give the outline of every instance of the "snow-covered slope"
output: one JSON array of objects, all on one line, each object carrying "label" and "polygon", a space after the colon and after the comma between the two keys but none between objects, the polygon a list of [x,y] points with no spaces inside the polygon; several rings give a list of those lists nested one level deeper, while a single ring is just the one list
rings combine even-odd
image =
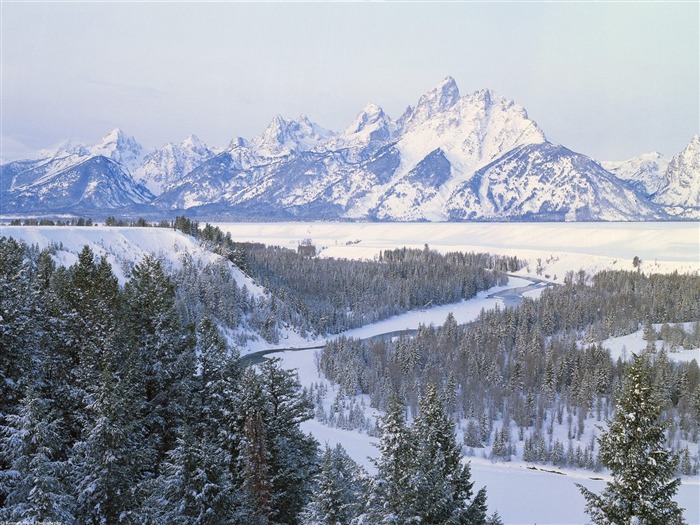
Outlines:
[{"label": "snow-covered slope", "polygon": [[602,167],[620,179],[630,184],[639,192],[647,197],[651,196],[660,190],[665,183],[664,175],[669,163],[668,159],[658,152],[645,153],[624,161],[605,161],[600,163]]},{"label": "snow-covered slope", "polygon": [[105,213],[135,205],[150,203],[154,197],[147,189],[134,181],[128,170],[128,166],[138,163],[142,150],[141,146],[133,139],[117,129],[106,136],[95,146],[76,145],[68,143],[38,159],[29,161],[17,161],[2,166],[0,176],[0,213],[76,213],[100,210]]},{"label": "snow-covered slope", "polygon": [[643,220],[659,219],[663,214],[587,157],[546,142],[518,147],[476,173],[473,178],[460,186],[450,198],[448,205],[451,219],[504,219],[515,216],[526,219],[566,221],[615,220],[627,217],[636,217]]},{"label": "snow-covered slope", "polygon": [[77,256],[85,245],[89,246],[97,256],[105,256],[111,264],[113,271],[123,285],[126,280],[123,269],[142,260],[144,256],[151,255],[161,259],[173,267],[179,267],[181,254],[188,253],[196,260],[206,263],[215,261],[219,256],[201,248],[195,239],[176,230],[160,228],[107,227],[101,226],[79,227],[31,226],[3,226],[0,230],[0,236],[12,237],[43,249],[51,245],[61,246],[54,257],[58,264],[69,265],[77,263]]}]

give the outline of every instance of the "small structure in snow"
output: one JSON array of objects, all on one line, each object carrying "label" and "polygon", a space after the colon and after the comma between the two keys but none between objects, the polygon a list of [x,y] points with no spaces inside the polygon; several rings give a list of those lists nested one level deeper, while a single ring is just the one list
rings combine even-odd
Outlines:
[{"label": "small structure in snow", "polygon": [[298,246],[298,254],[304,257],[314,257],[316,254],[316,248],[311,239],[306,237]]}]

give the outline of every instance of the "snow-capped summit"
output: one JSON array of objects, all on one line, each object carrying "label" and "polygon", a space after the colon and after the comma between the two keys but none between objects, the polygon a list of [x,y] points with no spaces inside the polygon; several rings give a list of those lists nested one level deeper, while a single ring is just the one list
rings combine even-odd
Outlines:
[{"label": "snow-capped summit", "polygon": [[229,143],[224,149],[224,151],[227,151],[242,147],[249,148],[250,146],[249,142],[244,138],[239,136],[232,139]]},{"label": "snow-capped summit", "polygon": [[301,115],[297,120],[290,119],[288,120],[277,114],[262,134],[251,141],[251,145],[255,154],[262,157],[277,157],[284,156],[294,153],[312,150],[322,144],[335,134],[310,121],[305,115]]},{"label": "snow-capped summit", "polygon": [[205,143],[200,140],[196,135],[192,134],[185,139],[180,143],[180,146],[185,149],[188,149],[194,151],[200,151],[204,149],[208,149]]},{"label": "snow-capped summit", "polygon": [[454,106],[460,99],[460,94],[459,89],[455,81],[451,76],[447,76],[443,81],[430,91],[421,96],[415,108],[410,109],[410,113],[402,117],[403,123],[405,128],[413,127],[419,125],[436,114],[447,110]]},{"label": "snow-capped summit", "polygon": [[366,159],[393,137],[396,131],[396,125],[380,106],[370,103],[365,106],[342,133],[333,137],[325,144],[324,148],[329,151],[344,150],[346,159],[350,162],[358,162]]},{"label": "snow-capped summit", "polygon": [[658,152],[648,152],[624,161],[604,161],[600,163],[605,169],[622,180],[626,182],[646,196],[651,196],[660,190],[666,182],[664,175],[670,161],[664,155]]},{"label": "snow-capped summit", "polygon": [[104,156],[117,162],[129,170],[133,170],[140,165],[143,159],[143,148],[133,137],[127,136],[121,129],[117,128],[108,134],[97,144],[89,148],[90,152],[93,156]]},{"label": "snow-capped summit", "polygon": [[343,133],[345,135],[354,135],[368,129],[375,129],[386,125],[389,120],[381,107],[373,103],[369,103],[364,107],[350,125],[346,129]]},{"label": "snow-capped summit", "polygon": [[669,206],[692,207],[696,208],[700,207],[700,137],[696,134],[685,149],[673,157],[669,163],[665,174],[666,186],[653,198],[655,202]]},{"label": "snow-capped summit", "polygon": [[[496,92],[488,90],[483,90],[461,97],[455,102],[448,98],[449,107],[418,124],[412,119],[407,123],[406,130],[397,143],[397,147],[401,152],[405,171],[410,170],[429,154],[437,149],[441,150],[455,167],[466,176],[517,146],[543,142],[547,139],[535,122],[528,118],[526,110],[519,105]],[[457,92],[455,87],[446,91],[452,95]],[[446,86],[454,85],[452,80]],[[420,100],[425,100],[425,94]]]}]

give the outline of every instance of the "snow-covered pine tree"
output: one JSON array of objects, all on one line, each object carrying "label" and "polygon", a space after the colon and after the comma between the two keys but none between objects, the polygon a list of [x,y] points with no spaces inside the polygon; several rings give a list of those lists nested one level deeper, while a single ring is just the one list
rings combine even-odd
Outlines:
[{"label": "snow-covered pine tree", "polygon": [[411,486],[411,479],[414,471],[413,463],[416,453],[412,435],[406,425],[405,418],[405,407],[396,395],[391,396],[387,413],[379,420],[380,438],[378,446],[380,453],[380,457],[372,460],[377,469],[377,473],[372,480],[368,511],[371,522],[386,524],[405,524],[412,518],[411,510],[408,505]]},{"label": "snow-covered pine tree", "polygon": [[120,380],[120,373],[105,367],[102,371],[101,384],[95,401],[87,406],[89,426],[84,429],[82,439],[74,444],[71,462],[71,477],[76,493],[76,522],[81,523],[118,523],[136,511],[135,482],[138,478],[138,470],[144,459],[139,445],[141,441],[141,428],[133,417],[134,401],[129,384]]},{"label": "snow-covered pine tree", "polygon": [[217,441],[223,446],[228,446],[235,437],[231,435],[236,431],[226,422],[230,420],[229,413],[235,409],[241,375],[240,354],[236,348],[229,348],[215,323],[209,317],[204,317],[200,322],[196,330],[197,344],[198,377],[199,382],[201,414],[198,415],[198,423]]},{"label": "snow-covered pine tree", "polygon": [[228,411],[235,410],[236,401],[234,392],[240,375],[239,356],[237,351],[230,352],[217,327],[209,318],[204,318],[197,328],[197,375],[193,384],[193,395],[188,401],[185,422],[174,448],[168,451],[166,460],[162,464],[160,477],[151,482],[147,480],[142,486],[147,498],[141,510],[143,521],[151,519],[157,522],[194,525],[214,525],[235,522],[235,517],[240,514],[243,499],[237,487],[233,466],[232,430],[227,415]]},{"label": "snow-covered pine tree", "polygon": [[231,462],[229,453],[214,441],[210,435],[202,435],[186,424],[175,448],[167,453],[167,458],[161,467],[162,473],[155,482],[145,486],[151,490],[142,512],[143,521],[179,525],[219,525],[236,523],[234,519],[240,509],[240,502],[228,468]]},{"label": "snow-covered pine tree", "polygon": [[9,469],[0,471],[0,493],[7,495],[3,506],[0,510],[0,519],[10,522],[33,522],[54,521],[67,524],[74,524],[73,501],[70,485],[67,481],[68,463],[64,458],[64,450],[66,446],[64,432],[61,428],[61,422],[49,399],[42,398],[36,389],[29,387],[23,400],[18,414],[5,416],[8,424],[0,429],[3,436],[0,445],[2,460],[9,465]]},{"label": "snow-covered pine tree", "polygon": [[420,399],[420,411],[411,430],[415,446],[415,470],[411,478],[409,502],[405,502],[412,507],[412,513],[419,519],[419,523],[443,524],[456,523],[484,524],[486,520],[486,491],[482,488],[472,500],[472,485],[469,464],[462,464],[460,447],[455,440],[454,423],[447,414],[443,397],[439,395],[434,385],[428,385]]},{"label": "snow-covered pine tree", "polygon": [[265,410],[263,414],[262,423],[264,427],[265,444],[269,455],[269,471],[271,487],[270,505],[272,510],[272,519],[277,522],[293,524],[297,523],[297,516],[307,502],[311,492],[311,481],[317,469],[317,441],[310,435],[306,435],[299,429],[299,424],[313,417],[313,403],[302,392],[296,371],[281,368],[278,357],[264,361],[259,367]]},{"label": "snow-covered pine tree", "polygon": [[629,367],[615,415],[609,423],[609,427],[598,439],[600,447],[599,459],[611,472],[613,479],[599,496],[582,486],[578,485],[586,501],[586,511],[597,525],[629,524],[652,525],[658,524],[675,525],[684,523],[682,511],[673,499],[681,480],[673,477],[678,463],[678,457],[666,448],[664,431],[668,423],[660,422],[662,407],[653,389],[648,355],[633,355],[633,363]]},{"label": "snow-covered pine tree", "polygon": [[140,386],[142,402],[137,413],[146,438],[142,446],[146,455],[142,467],[147,477],[158,477],[158,466],[165,458],[165,454],[174,447],[178,435],[183,426],[188,404],[194,392],[193,378],[195,369],[195,344],[193,331],[183,326],[175,305],[175,293],[173,283],[166,274],[160,261],[147,255],[133,270],[131,279],[124,287],[125,311],[122,328],[128,337],[127,343],[133,353],[137,356],[134,367],[141,371]]},{"label": "snow-covered pine tree", "polygon": [[300,522],[305,525],[349,525],[362,514],[367,495],[367,475],[361,467],[351,459],[343,447],[339,444],[332,450],[327,444],[323,454],[317,477],[317,487],[301,515]]},{"label": "snow-covered pine tree", "polygon": [[26,244],[18,242],[12,238],[0,237],[0,424],[4,415],[15,411],[23,397],[23,392],[30,369],[32,343],[31,338],[36,320],[32,318],[30,287],[30,269]]}]

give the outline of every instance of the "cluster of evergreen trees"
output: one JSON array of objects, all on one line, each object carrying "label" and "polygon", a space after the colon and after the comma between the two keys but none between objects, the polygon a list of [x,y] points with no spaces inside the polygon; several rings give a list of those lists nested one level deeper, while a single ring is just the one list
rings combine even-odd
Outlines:
[{"label": "cluster of evergreen trees", "polygon": [[[599,343],[579,344],[583,340],[593,341],[638,330],[644,323],[677,323],[700,318],[700,277],[689,275],[645,275],[635,272],[604,272],[592,278],[583,274],[568,276],[564,285],[544,291],[540,300],[525,299],[521,306],[482,312],[476,322],[459,327],[450,315],[442,327],[421,327],[415,337],[367,342],[343,338],[328,343],[319,358],[319,367],[326,377],[338,384],[343,395],[369,394],[372,406],[387,410],[392,392],[397,392],[414,413],[418,408],[418,401],[425,384],[438,384],[448,400],[451,415],[460,423],[467,447],[488,450],[492,457],[508,459],[514,454],[531,461],[595,468],[598,464],[594,439],[584,436],[589,420],[602,421],[612,415],[629,363],[614,359]],[[664,349],[652,354],[652,378],[669,425],[666,434],[669,446],[687,456],[684,445],[689,442],[697,443],[700,435],[700,371],[697,362],[673,362]],[[681,472],[697,473],[700,462],[698,456],[685,462]],[[566,428],[566,438],[560,442],[554,429]],[[657,334],[650,332],[650,344]]]},{"label": "cluster of evergreen trees", "polygon": [[205,318],[195,327],[184,323],[177,311],[175,287],[159,261],[147,257],[133,268],[131,279],[121,289],[104,258],[97,260],[87,246],[80,254],[77,263],[69,268],[56,267],[48,251],[40,251],[10,239],[0,238],[0,452],[0,519],[11,521],[55,521],[63,523],[295,523],[310,494],[312,478],[317,469],[317,442],[299,430],[299,423],[312,416],[312,405],[302,391],[294,373],[281,369],[275,360],[266,361],[257,370],[241,368],[237,352],[228,348],[214,323]]},{"label": "cluster of evergreen trees", "polygon": [[316,525],[349,525],[353,523],[378,524],[432,524],[498,525],[502,523],[497,513],[487,517],[486,489],[482,488],[474,493],[468,464],[462,463],[461,446],[455,442],[453,421],[445,409],[445,401],[434,386],[427,386],[420,400],[420,411],[410,427],[406,422],[406,409],[397,397],[393,397],[388,410],[379,423],[381,437],[379,443],[380,457],[373,461],[378,472],[371,477],[349,457],[342,447],[326,448],[321,461],[314,494],[303,514],[304,523]]},{"label": "cluster of evergreen trees", "polygon": [[176,281],[179,305],[189,321],[196,322],[205,313],[233,332],[242,327],[240,342],[244,344],[250,329],[272,343],[279,343],[282,328],[295,327],[302,336],[335,333],[381,320],[412,309],[454,302],[473,297],[480,291],[507,282],[506,272],[519,270],[523,263],[516,256],[507,257],[481,253],[452,253],[441,255],[426,246],[424,250],[400,249],[382,252],[375,261],[306,257],[292,250],[252,243],[237,243],[219,228],[178,216],[172,223],[172,227],[198,239],[203,247],[220,255],[250,276],[269,293],[266,297],[252,297],[246,287],[237,285],[224,261],[206,264],[199,263],[184,254],[182,268],[173,271],[172,277]]},{"label": "cluster of evergreen trees", "polygon": [[474,494],[468,466],[462,464],[453,424],[436,389],[427,389],[412,427],[405,425],[403,408],[396,404],[383,421],[376,476],[368,476],[340,447],[319,456],[317,441],[301,432],[299,424],[313,416],[312,395],[302,390],[294,372],[282,369],[276,359],[267,360],[256,368],[242,368],[238,352],[227,345],[216,324],[204,312],[196,325],[186,322],[178,306],[177,282],[166,275],[161,262],[149,256],[132,268],[128,282],[121,288],[105,258],[98,258],[85,246],[73,267],[56,267],[50,252],[2,237],[0,245],[0,519],[15,522],[213,524],[312,524],[316,525],[402,523],[499,523],[497,515],[488,520],[485,488]]},{"label": "cluster of evergreen trees", "polygon": [[297,313],[294,320],[301,329],[310,333],[336,333],[375,322],[412,309],[456,302],[474,297],[478,292],[508,281],[505,272],[517,270],[521,263],[517,258],[470,253],[438,254],[427,246],[422,250],[404,248],[382,252],[376,260],[369,261],[305,257],[292,250],[255,244],[242,245],[245,251],[245,259],[252,276],[290,309]]},{"label": "cluster of evergreen trees", "polygon": [[60,219],[53,219],[43,218],[39,219],[35,218],[28,218],[23,221],[20,219],[14,219],[10,221],[10,226],[18,226],[22,225],[27,226],[93,226],[93,220],[89,218],[78,217],[64,220]]}]

